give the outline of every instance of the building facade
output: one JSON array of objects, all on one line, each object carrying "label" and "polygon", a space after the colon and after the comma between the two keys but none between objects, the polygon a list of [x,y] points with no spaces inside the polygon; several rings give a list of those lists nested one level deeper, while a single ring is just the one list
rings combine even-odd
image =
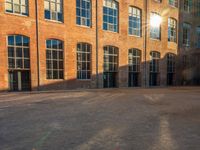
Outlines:
[{"label": "building facade", "polygon": [[9,90],[15,91],[28,90],[32,90],[88,88],[136,87],[160,86],[175,85],[178,83],[177,75],[182,75],[182,71],[176,69],[176,59],[178,54],[179,38],[178,30],[179,31],[181,15],[179,15],[179,5],[178,0],[77,0],[0,0],[0,55],[1,59],[0,72],[0,91]]},{"label": "building facade", "polygon": [[185,85],[200,85],[200,60],[199,62],[200,56],[200,0],[182,0],[184,1],[180,1],[180,5],[179,28],[179,34],[180,32],[179,39],[178,60],[178,76],[181,77],[177,80],[178,84]]}]

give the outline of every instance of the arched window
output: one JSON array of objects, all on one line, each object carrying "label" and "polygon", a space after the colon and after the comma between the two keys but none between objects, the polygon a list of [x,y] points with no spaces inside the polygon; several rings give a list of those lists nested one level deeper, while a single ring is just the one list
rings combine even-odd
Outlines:
[{"label": "arched window", "polygon": [[150,52],[150,57],[151,55],[150,62],[150,72],[157,73],[159,72],[159,67],[160,53],[155,51],[151,51],[153,52]]},{"label": "arched window", "polygon": [[175,58],[176,55],[171,53],[168,53],[167,56],[167,72],[170,73],[175,73],[175,65],[176,59],[175,61],[176,56]]},{"label": "arched window", "polygon": [[141,36],[141,10],[139,8],[133,7],[129,7],[129,35],[132,35]]},{"label": "arched window", "polygon": [[174,83],[175,72],[176,66],[175,67],[176,63],[176,55],[171,53],[168,53],[167,56],[167,85],[173,85]]},{"label": "arched window", "polygon": [[118,2],[117,2],[114,0],[104,0],[103,3],[103,29],[106,30],[112,31],[114,32],[118,32]]},{"label": "arched window", "polygon": [[177,21],[176,20],[172,18],[168,18],[168,41],[173,42],[177,42]]},{"label": "arched window", "polygon": [[25,36],[21,35],[9,35],[8,38],[8,56],[9,68],[12,69],[29,69],[30,67],[30,56],[29,47],[30,43],[29,42],[29,38]]},{"label": "arched window", "polygon": [[28,0],[6,0],[5,4],[6,3],[5,7],[6,11],[6,12],[18,14],[22,15],[26,15],[27,17],[28,13]]},{"label": "arched window", "polygon": [[129,71],[132,72],[140,72],[140,68],[141,58],[141,51],[137,49],[129,49],[129,56],[128,54],[129,58]]},{"label": "arched window", "polygon": [[104,88],[112,88],[117,86],[118,67],[118,48],[113,46],[105,46],[104,49],[104,71],[103,76]]},{"label": "arched window", "polygon": [[159,85],[159,65],[160,57],[160,53],[155,51],[151,51],[153,52],[150,52],[150,58],[151,56],[150,61],[150,70],[149,85],[151,86],[155,86]]},{"label": "arched window", "polygon": [[132,87],[139,86],[140,71],[141,59],[141,51],[137,49],[129,49],[128,59],[129,61],[129,87]]},{"label": "arched window", "polygon": [[45,19],[52,20],[56,21],[63,22],[63,0],[44,0],[44,9]]},{"label": "arched window", "polygon": [[62,79],[64,78],[64,74],[63,57],[64,56],[63,51],[63,42],[59,40],[53,39],[50,39],[46,40],[46,63],[47,75],[47,79]]},{"label": "arched window", "polygon": [[184,22],[183,25],[183,46],[188,47],[190,47],[191,41],[191,24]]},{"label": "arched window", "polygon": [[118,48],[111,46],[105,46],[104,49],[104,72],[117,72],[118,70]]},{"label": "arched window", "polygon": [[79,25],[86,26],[90,27],[91,25],[91,0],[76,0],[76,23]]},{"label": "arched window", "polygon": [[82,79],[80,80],[87,79],[91,79],[91,53],[92,49],[90,44],[84,43],[78,43],[77,46],[77,79]]}]

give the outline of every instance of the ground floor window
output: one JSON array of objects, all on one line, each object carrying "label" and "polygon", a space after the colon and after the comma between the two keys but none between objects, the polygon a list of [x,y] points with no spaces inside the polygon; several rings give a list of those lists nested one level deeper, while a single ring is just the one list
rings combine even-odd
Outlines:
[{"label": "ground floor window", "polygon": [[29,47],[30,43],[29,42],[29,38],[25,36],[21,35],[9,35],[7,39],[8,39],[8,46],[7,44],[8,50],[8,70],[9,86],[11,91],[15,91],[30,90],[31,86],[30,64],[30,52]]},{"label": "ground floor window", "polygon": [[174,62],[176,62],[175,57],[176,59],[175,54],[170,53],[168,54],[167,55],[167,85],[174,85],[175,71],[175,67],[176,63]]},{"label": "ground floor window", "polygon": [[105,46],[104,49],[104,69],[103,78],[104,84],[104,88],[108,88],[117,87],[118,70],[118,48],[117,48],[113,46]]},{"label": "ground floor window", "polygon": [[132,87],[139,86],[140,82],[139,84],[140,76],[140,72],[141,56],[141,51],[136,49],[129,49],[128,59],[129,63],[129,78],[128,83],[129,81],[129,87]]},{"label": "ground floor window", "polygon": [[84,79],[88,80],[86,79],[91,79],[91,45],[86,43],[78,43],[77,46],[77,79],[86,80]]},{"label": "ground floor window", "polygon": [[47,79],[64,79],[64,69],[63,54],[64,56],[63,47],[63,42],[59,40],[53,39],[48,39],[46,42],[46,65]]},{"label": "ground floor window", "polygon": [[150,52],[150,69],[149,84],[151,86],[158,86],[159,84],[159,65],[160,57],[160,53],[155,51],[151,51],[153,52]]}]

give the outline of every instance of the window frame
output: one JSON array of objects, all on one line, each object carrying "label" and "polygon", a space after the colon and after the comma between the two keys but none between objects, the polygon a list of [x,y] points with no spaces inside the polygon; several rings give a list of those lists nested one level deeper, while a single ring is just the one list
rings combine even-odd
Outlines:
[{"label": "window frame", "polygon": [[[64,68],[65,63],[64,56],[64,42],[61,40],[57,39],[53,39],[49,38],[51,39],[46,39],[46,48],[45,46],[46,52],[45,50],[46,54],[46,80],[64,80],[64,73],[65,75]],[[56,41],[57,43],[57,48],[54,48],[53,45],[53,41]],[[57,70],[57,78],[54,78],[54,72],[56,72]],[[58,63],[57,64],[57,68],[54,68],[54,62]],[[59,41],[61,45],[62,43],[62,48],[63,49],[59,48]],[[48,40],[51,44],[51,47],[48,47]],[[57,58],[52,58],[54,57],[56,57],[52,54],[55,54],[56,52]],[[49,71],[51,71],[51,75],[49,77],[48,72]],[[48,58],[48,54],[52,55],[51,56],[51,58]],[[48,63],[50,63],[50,68],[48,67]],[[62,72],[61,75],[60,77],[60,72]],[[60,54],[62,53],[62,57]],[[47,52],[50,51],[50,53]],[[62,67],[59,66],[61,65]],[[61,56],[61,58],[59,57]]]},{"label": "window frame", "polygon": [[[5,13],[7,13],[20,16],[28,17],[29,15],[29,0],[24,0],[25,2],[25,4],[23,4],[22,5],[21,0],[19,0],[19,4],[15,4],[14,1],[15,0],[9,0],[12,2],[10,2],[7,0],[5,0]],[[16,5],[20,6],[19,7],[19,13],[15,11],[13,10],[15,10],[14,7]],[[7,4],[10,4],[11,5],[11,9],[10,12],[7,8]],[[22,7],[24,7],[26,11],[27,12],[23,14],[22,9]]]},{"label": "window frame", "polygon": [[[128,19],[128,34],[129,36],[142,37],[142,9],[139,8],[135,6],[129,6],[129,16],[127,16],[130,17],[130,14],[132,18],[135,14],[137,16],[139,16],[139,25],[140,23],[139,28],[138,30],[137,29],[138,28],[132,28],[134,27],[131,28],[130,25],[130,21],[131,23],[130,18],[129,18]],[[135,32],[133,30],[137,30],[137,31],[139,31],[139,35],[135,34],[131,34],[130,33],[130,29],[133,29],[132,30],[132,33]],[[135,12],[138,12],[139,10],[140,14],[138,15],[136,14],[138,13],[134,14],[133,13],[134,12],[133,9],[135,9]],[[133,25],[134,24],[134,20],[132,20]],[[131,13],[130,12],[130,8],[131,10],[132,13]],[[137,18],[138,20],[138,17]]]},{"label": "window frame", "polygon": [[[92,45],[88,43],[80,42],[78,43],[77,44],[76,54],[77,64],[77,72],[76,70],[77,74],[77,79],[80,80],[91,80],[92,78]],[[86,69],[84,70],[82,66],[84,62],[85,64]],[[83,56],[85,53],[85,60],[83,60]],[[85,51],[83,50],[83,46],[85,47]],[[84,76],[83,72],[84,74],[85,72],[85,78],[83,78]],[[89,64],[89,70],[88,67],[88,62]],[[81,68],[79,65],[79,64],[81,64]],[[77,48],[80,46],[80,49]],[[80,60],[79,57],[79,53],[80,55]],[[89,54],[89,59],[88,57]],[[78,68],[80,67],[80,69]]]},{"label": "window frame", "polygon": [[[102,25],[103,25],[102,27],[104,31],[107,31],[115,33],[119,33],[119,2],[116,0],[103,0],[103,20]],[[111,4],[110,8],[109,6],[106,6],[107,1],[112,1]],[[109,20],[110,16],[113,20],[113,23],[110,23]],[[113,13],[113,15],[108,14],[110,13],[112,13],[108,11],[112,11],[109,9],[112,9]],[[115,6],[116,5],[116,9],[113,8],[114,6],[112,6],[114,2]],[[105,9],[106,11],[107,12],[109,13],[105,13],[104,14]],[[108,28],[112,28],[111,27],[111,25],[113,29],[112,30]],[[105,21],[105,18],[107,18],[107,21]],[[116,12],[116,17],[115,14],[115,10]],[[115,18],[116,20],[116,24],[115,23]],[[115,27],[115,25],[116,26],[116,30]],[[109,26],[110,24],[110,27]]]}]

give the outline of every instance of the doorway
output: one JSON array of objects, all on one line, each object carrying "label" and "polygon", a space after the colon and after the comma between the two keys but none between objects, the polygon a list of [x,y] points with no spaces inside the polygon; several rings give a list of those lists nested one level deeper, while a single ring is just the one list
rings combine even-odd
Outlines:
[{"label": "doorway", "polygon": [[9,81],[10,91],[27,91],[31,89],[31,82],[30,71],[28,70],[11,70],[13,71],[9,71]]},{"label": "doorway", "polygon": [[105,72],[103,76],[104,82],[104,88],[112,88],[117,87],[117,73],[115,72]]}]

